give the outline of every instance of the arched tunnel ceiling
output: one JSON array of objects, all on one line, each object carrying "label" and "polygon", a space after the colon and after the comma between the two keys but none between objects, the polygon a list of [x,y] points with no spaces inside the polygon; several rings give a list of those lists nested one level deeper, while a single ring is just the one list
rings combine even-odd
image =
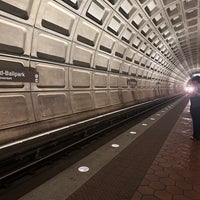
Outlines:
[{"label": "arched tunnel ceiling", "polygon": [[174,0],[163,0],[162,5],[163,13],[163,17],[165,14],[165,21],[167,21],[170,27],[171,33],[175,43],[171,45],[171,49],[178,59],[181,64],[184,68],[189,74],[193,71],[194,72],[199,70],[199,45],[200,41],[199,36],[199,0],[182,0],[178,1]]},{"label": "arched tunnel ceiling", "polygon": [[[18,19],[24,19],[23,23],[30,25],[39,30],[52,31],[67,36],[67,40],[77,43],[88,46],[96,52],[101,51],[115,57],[124,58],[125,53],[128,62],[127,56],[132,49],[137,52],[134,56],[134,63],[140,62],[141,67],[143,65],[150,69],[154,65],[158,72],[177,81],[181,82],[189,78],[190,74],[199,71],[199,66],[199,48],[200,41],[199,28],[199,11],[200,4],[199,0],[97,0],[48,0],[39,1],[28,0],[25,2],[9,0],[0,0],[0,14],[9,18],[14,15],[14,20],[22,22]],[[109,45],[112,45],[112,40],[114,45],[115,50],[109,49]],[[69,63],[74,61],[69,57]],[[81,64],[76,61],[75,65]],[[67,19],[62,19],[63,15]],[[30,55],[34,57],[34,52]],[[127,53],[123,52],[125,48]],[[147,65],[150,62],[151,67]],[[4,43],[2,48],[4,49]],[[65,14],[61,13],[68,12]]]},{"label": "arched tunnel ceiling", "polygon": [[[133,1],[125,0],[118,1],[116,0],[109,0],[111,4],[115,5],[115,10],[120,14],[121,14],[130,21],[136,31],[136,33],[141,32],[140,36],[150,41],[153,45],[159,51],[172,63],[173,63],[175,68],[171,67],[175,72],[180,73],[189,74],[194,73],[199,70],[199,46],[200,42],[199,35],[199,0],[138,0],[133,3]],[[176,68],[177,66],[178,70]]]}]

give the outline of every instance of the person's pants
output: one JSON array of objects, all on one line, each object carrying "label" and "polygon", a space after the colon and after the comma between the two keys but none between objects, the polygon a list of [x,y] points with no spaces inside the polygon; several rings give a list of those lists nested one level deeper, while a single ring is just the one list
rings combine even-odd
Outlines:
[{"label": "person's pants", "polygon": [[200,107],[195,107],[197,108],[190,108],[190,112],[192,117],[193,125],[193,138],[199,140],[200,138]]}]

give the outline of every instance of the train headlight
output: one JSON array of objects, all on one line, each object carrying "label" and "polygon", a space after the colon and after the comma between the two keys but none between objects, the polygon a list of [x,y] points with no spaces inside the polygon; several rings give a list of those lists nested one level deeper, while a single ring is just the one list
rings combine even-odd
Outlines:
[{"label": "train headlight", "polygon": [[185,92],[189,93],[193,93],[195,89],[193,86],[188,86],[186,87],[185,88]]}]

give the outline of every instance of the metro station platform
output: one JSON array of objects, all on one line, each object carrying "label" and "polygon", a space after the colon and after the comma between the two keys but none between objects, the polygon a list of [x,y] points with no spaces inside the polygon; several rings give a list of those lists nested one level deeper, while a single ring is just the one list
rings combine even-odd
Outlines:
[{"label": "metro station platform", "polygon": [[155,200],[159,199],[166,200],[194,200],[200,199],[200,142],[191,140],[190,138],[192,134],[192,124],[191,117],[189,111],[189,105],[187,105],[175,126],[168,137],[154,160],[137,189],[132,198],[132,200]]},{"label": "metro station platform", "polygon": [[[20,200],[42,200],[46,199],[51,200],[160,200],[194,200],[200,199],[200,142],[196,142],[190,139],[192,135],[192,123],[189,111],[189,105],[185,98],[165,107],[140,123],[132,127],[128,130],[108,143],[104,145],[53,178],[33,190],[29,193],[20,198]],[[81,168],[83,172],[78,171],[82,165],[86,168]]]}]

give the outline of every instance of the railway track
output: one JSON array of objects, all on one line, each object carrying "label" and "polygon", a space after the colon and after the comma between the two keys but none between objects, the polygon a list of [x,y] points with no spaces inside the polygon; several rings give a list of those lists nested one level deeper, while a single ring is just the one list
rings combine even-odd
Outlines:
[{"label": "railway track", "polygon": [[[45,165],[53,160],[57,159],[63,155],[74,151],[89,143],[94,140],[107,134],[112,130],[122,126],[129,121],[131,121],[140,117],[146,116],[147,114],[179,99],[183,95],[176,95],[178,96],[167,97],[139,104],[134,106],[110,113],[103,115],[75,124],[56,130],[62,136],[55,139],[51,139],[50,141],[32,145],[30,149],[24,148],[26,142],[29,144],[35,142],[34,138],[28,138],[22,142],[9,144],[6,146],[0,148],[4,150],[4,148],[8,150],[12,147],[19,144],[18,151],[0,160],[1,165],[0,172],[0,179],[1,187],[4,187],[8,184],[12,182],[38,168]],[[67,133],[65,136],[65,131]],[[25,143],[22,145],[20,144]]]}]

